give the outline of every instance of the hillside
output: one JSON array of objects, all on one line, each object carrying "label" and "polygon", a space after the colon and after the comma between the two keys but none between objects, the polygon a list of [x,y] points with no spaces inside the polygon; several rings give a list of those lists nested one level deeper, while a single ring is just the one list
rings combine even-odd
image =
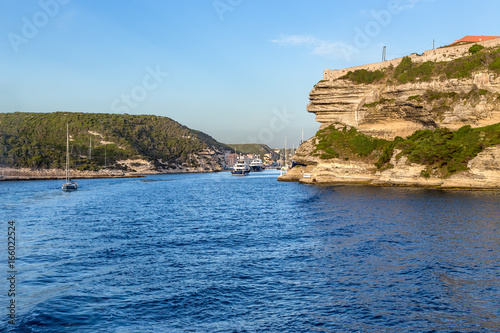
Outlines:
[{"label": "hillside", "polygon": [[264,156],[264,154],[271,154],[271,156],[274,152],[271,148],[264,144],[260,144],[254,143],[256,144],[228,144],[229,147],[233,149],[233,151],[244,154],[251,154]]},{"label": "hillside", "polygon": [[180,171],[213,171],[220,170],[224,152],[230,149],[204,133],[190,129],[169,118],[149,115],[128,115],[55,112],[57,113],[10,113],[0,114],[0,165],[13,168],[50,169],[63,169],[65,164],[66,136],[66,123],[69,127],[71,168],[82,171],[97,171],[104,168],[128,171],[138,171],[136,169],[153,172]]},{"label": "hillside", "polygon": [[431,186],[445,188],[500,188],[500,39],[481,43],[448,47],[381,63],[340,70],[325,70],[323,79],[311,90],[308,111],[316,114],[316,120],[322,124],[315,137],[304,143],[297,151],[294,160],[304,165],[293,169],[279,179],[313,183],[357,183],[377,185],[398,185]]}]

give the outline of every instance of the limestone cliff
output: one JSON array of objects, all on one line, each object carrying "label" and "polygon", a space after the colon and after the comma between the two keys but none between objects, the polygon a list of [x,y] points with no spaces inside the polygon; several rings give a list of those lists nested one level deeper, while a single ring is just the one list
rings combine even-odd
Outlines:
[{"label": "limestone cliff", "polygon": [[[444,48],[381,63],[340,70],[326,70],[322,79],[311,91],[307,110],[315,114],[321,130],[334,127],[347,131],[351,127],[363,134],[373,138],[370,144],[383,146],[377,139],[393,140],[398,137],[405,138],[420,130],[456,131],[466,125],[477,128],[500,123],[500,39],[481,43],[477,51],[471,52],[471,44]],[[431,186],[446,188],[500,188],[500,146],[496,144],[496,132],[487,134],[494,137],[488,144],[479,142],[485,134],[479,131],[474,134],[478,138],[477,145],[466,158],[461,160],[461,165],[451,172],[441,172],[446,166],[456,162],[443,160],[439,162],[415,163],[415,155],[411,155],[407,150],[389,142],[379,150],[374,148],[364,158],[338,147],[330,147],[318,136],[307,141],[298,150],[293,160],[305,166],[295,167],[279,179],[286,181],[299,181],[305,183],[358,183],[376,185],[398,185]],[[385,162],[381,162],[383,151],[392,153]],[[467,150],[462,140],[457,149]]]},{"label": "limestone cliff", "polygon": [[[484,48],[480,53],[471,55],[470,48],[472,44],[449,47],[428,51],[421,55],[413,54],[408,57],[395,59],[380,63],[339,70],[325,70],[323,78],[310,93],[310,103],[306,110],[316,114],[316,118],[323,128],[332,123],[339,122],[358,128],[361,132],[383,138],[404,137],[419,129],[446,127],[450,129],[457,129],[466,124],[478,127],[500,122],[500,73],[497,66],[493,71],[488,65],[494,62],[498,65],[500,38],[477,44]],[[383,77],[368,84],[356,82],[348,78],[348,73],[378,71]],[[405,58],[415,65],[413,68],[401,66]],[[437,92],[442,96],[431,95]],[[404,80],[400,74],[406,75]]]},{"label": "limestone cliff", "polygon": [[[485,70],[474,74],[473,78],[444,80],[437,79],[426,82],[419,82],[400,84],[393,82],[385,82],[370,84],[357,84],[347,79],[328,80],[319,82],[310,93],[310,103],[308,107],[308,111],[316,114],[316,119],[325,127],[335,122],[339,122],[356,127],[362,132],[377,137],[391,139],[397,136],[405,137],[417,130],[422,129],[442,128],[457,129],[468,124],[477,127],[484,126],[500,122],[500,75],[494,74]],[[441,93],[441,99],[430,96],[434,92]]]},{"label": "limestone cliff", "polygon": [[384,186],[408,186],[431,187],[446,189],[500,189],[500,145],[487,148],[468,163],[468,170],[461,171],[445,178],[433,176],[424,178],[421,173],[426,169],[425,165],[410,162],[406,156],[396,157],[400,151],[395,151],[391,159],[392,169],[380,170],[372,163],[360,161],[348,161],[341,159],[323,160],[311,154],[316,139],[312,138],[304,143],[297,151],[294,160],[305,165],[294,167],[278,179],[282,181],[296,181],[306,184],[354,184]]}]

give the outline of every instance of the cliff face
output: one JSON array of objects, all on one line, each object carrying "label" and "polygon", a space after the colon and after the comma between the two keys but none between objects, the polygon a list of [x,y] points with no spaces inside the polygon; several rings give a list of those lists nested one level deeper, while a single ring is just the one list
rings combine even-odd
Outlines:
[{"label": "cliff face", "polygon": [[[361,132],[382,138],[404,137],[419,129],[446,128],[453,130],[469,124],[474,127],[479,127],[500,122],[500,73],[499,69],[500,39],[477,43],[485,49],[476,54],[470,54],[471,44],[426,51],[421,55],[413,54],[407,57],[390,60],[385,62],[339,70],[325,70],[323,78],[310,93],[310,103],[306,109],[315,115],[322,128],[336,122],[340,122],[355,127]],[[376,72],[385,77],[369,83],[360,83],[346,77],[350,72]],[[410,63],[403,64],[406,58]]]},{"label": "cliff face", "polygon": [[[318,132],[317,136],[303,143],[292,160],[305,165],[294,168],[278,179],[285,181],[299,181],[303,183],[350,184],[355,183],[375,185],[429,186],[444,188],[477,188],[500,189],[500,151],[498,127],[488,128],[489,144],[481,144],[480,152],[466,147],[466,141],[459,141],[457,149],[463,151],[469,160],[466,168],[463,160],[460,168],[445,175],[442,170],[457,160],[446,160],[446,156],[424,165],[415,162],[415,156],[405,148],[415,143],[407,141],[406,146],[400,142],[419,130],[447,130],[455,131],[467,125],[477,129],[475,134],[480,142],[486,134],[480,131],[486,126],[500,123],[500,39],[484,43],[484,53],[472,54],[468,51],[472,44],[429,51],[421,55],[415,55],[382,63],[341,70],[325,70],[323,79],[312,89],[307,110],[315,114],[321,130],[333,131],[335,127],[348,134],[352,126],[362,135],[380,139],[395,140],[393,145],[370,139],[366,142],[381,146],[363,157],[345,149],[347,138],[338,145],[326,140],[326,132]],[[383,163],[379,161],[386,152],[391,153]],[[448,136],[454,140],[461,136],[450,133]],[[446,152],[452,155],[453,149]]]},{"label": "cliff face", "polygon": [[[482,71],[467,79],[435,80],[423,82],[401,84],[389,83],[357,84],[348,79],[327,80],[319,82],[310,93],[310,103],[307,110],[316,114],[316,118],[323,128],[335,122],[340,122],[357,128],[360,132],[380,138],[392,139],[397,136],[405,137],[420,129],[447,128],[454,130],[468,124],[474,127],[480,127],[500,122],[500,75]],[[439,98],[429,96],[432,92],[440,94]]]},{"label": "cliff face", "polygon": [[354,184],[384,186],[408,186],[431,187],[446,189],[500,189],[500,146],[487,148],[468,163],[468,170],[462,171],[446,178],[432,176],[427,178],[422,176],[422,172],[426,169],[425,165],[409,162],[407,157],[403,156],[399,158],[395,157],[402,151],[395,151],[391,159],[392,168],[384,170],[378,170],[373,164],[360,161],[347,161],[342,159],[322,160],[312,154],[315,138],[313,138],[301,145],[293,160],[306,165],[294,167],[278,179],[282,181],[296,181],[306,184]]}]

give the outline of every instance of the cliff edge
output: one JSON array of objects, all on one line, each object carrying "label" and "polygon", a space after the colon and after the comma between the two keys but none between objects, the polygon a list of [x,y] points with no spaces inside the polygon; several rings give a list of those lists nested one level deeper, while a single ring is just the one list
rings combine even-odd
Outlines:
[{"label": "cliff edge", "polygon": [[348,184],[357,183],[375,185],[428,186],[443,188],[469,188],[500,189],[500,38],[480,43],[446,47],[381,63],[340,70],[326,70],[321,81],[311,90],[308,111],[314,113],[321,126],[316,136],[302,144],[292,159],[304,165],[292,169],[278,180],[308,183]]}]

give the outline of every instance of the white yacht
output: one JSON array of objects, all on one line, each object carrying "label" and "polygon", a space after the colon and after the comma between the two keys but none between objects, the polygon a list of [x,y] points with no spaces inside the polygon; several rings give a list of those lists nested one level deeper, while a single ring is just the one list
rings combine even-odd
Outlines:
[{"label": "white yacht", "polygon": [[237,163],[233,166],[232,175],[239,176],[245,176],[249,174],[251,170],[249,165],[245,162],[244,158],[243,158],[240,156],[237,161]]},{"label": "white yacht", "polygon": [[256,155],[258,156],[250,163],[250,167],[251,171],[263,171],[265,168],[261,159],[260,160],[260,155]]}]

